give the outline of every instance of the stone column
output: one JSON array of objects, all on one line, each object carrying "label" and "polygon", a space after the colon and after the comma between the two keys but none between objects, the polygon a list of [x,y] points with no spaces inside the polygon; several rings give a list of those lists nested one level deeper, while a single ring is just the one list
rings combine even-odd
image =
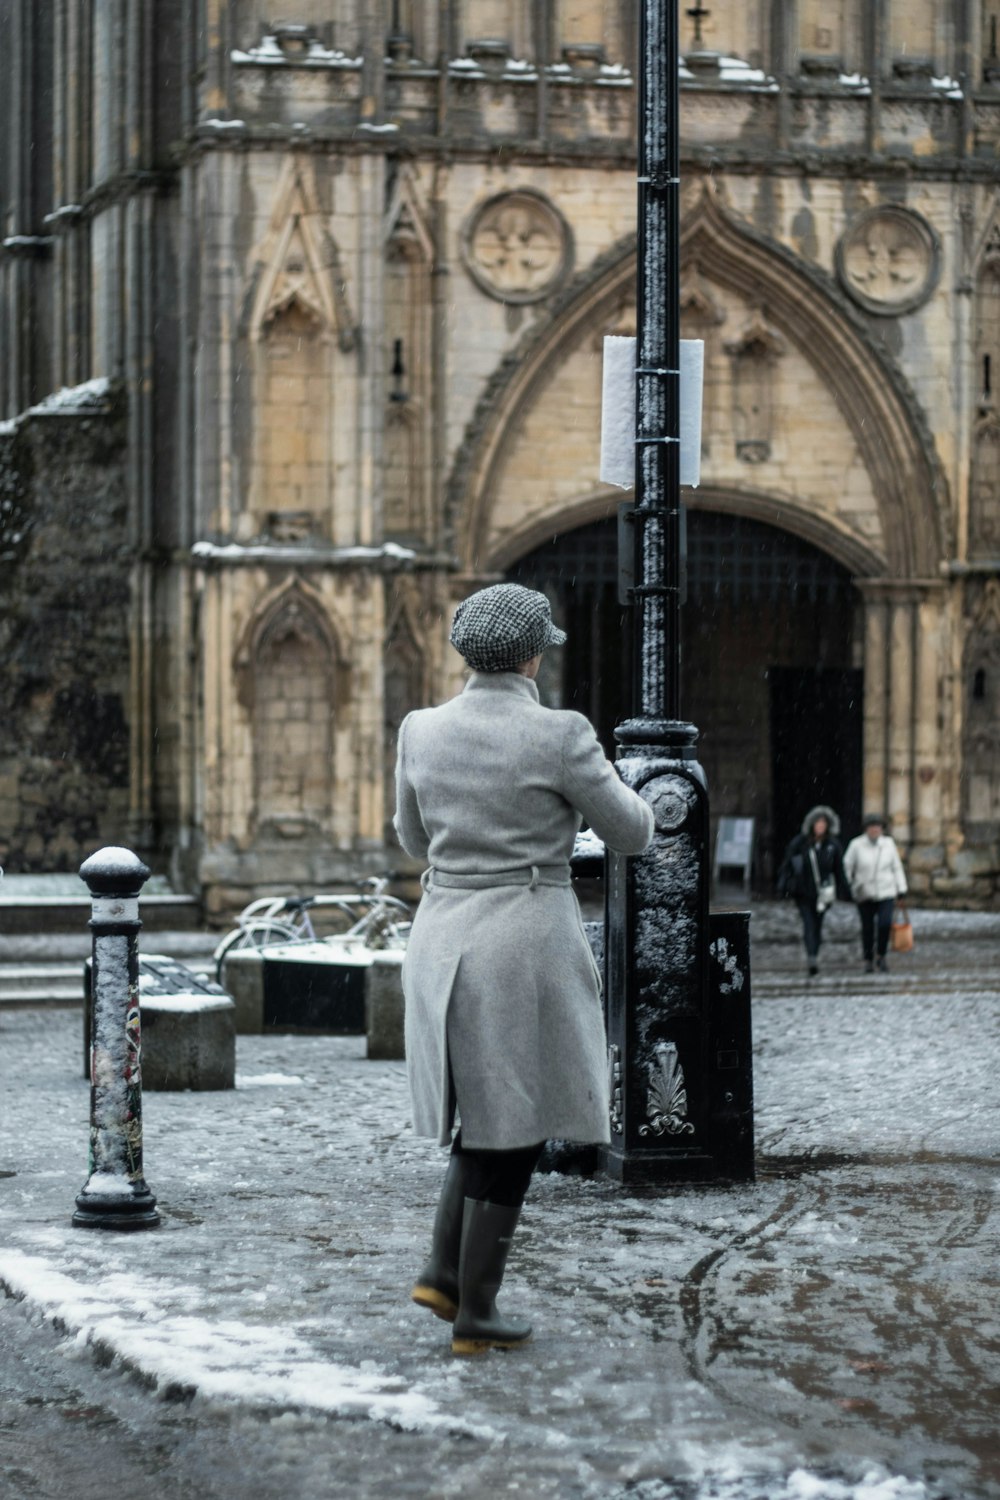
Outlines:
[{"label": "stone column", "polygon": [[954,762],[947,745],[947,715],[939,669],[945,659],[946,601],[944,585],[932,580],[906,581],[879,579],[860,583],[865,605],[864,810],[884,811],[891,819],[893,835],[904,851],[911,850],[918,870],[940,862],[949,764]]},{"label": "stone column", "polygon": [[888,745],[889,691],[888,612],[886,603],[876,582],[869,584],[862,582],[859,586],[865,604],[865,625],[862,794],[863,812],[884,807],[888,799]]},{"label": "stone column", "polygon": [[949,706],[952,695],[951,675],[941,669],[951,656],[949,639],[947,585],[936,581],[923,584],[914,593],[916,655],[914,675],[916,692],[915,706],[913,843],[923,851],[922,860],[939,863],[942,855],[946,807],[957,787],[953,785],[957,775],[956,747],[951,743]]}]

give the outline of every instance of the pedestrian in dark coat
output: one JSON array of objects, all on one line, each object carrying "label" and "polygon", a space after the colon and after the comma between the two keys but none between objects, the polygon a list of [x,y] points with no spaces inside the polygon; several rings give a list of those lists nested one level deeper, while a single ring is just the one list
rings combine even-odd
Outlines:
[{"label": "pedestrian in dark coat", "polygon": [[653,836],[653,814],[645,801],[622,783],[585,717],[542,707],[534,680],[543,648],[563,642],[543,594],[507,583],[471,595],[457,612],[450,639],[474,671],[461,695],[439,707],[417,711],[405,718],[398,737],[396,831],[406,851],[429,862],[403,966],[407,1060],[416,1132],[450,1143],[456,1110],[460,1119],[435,1223],[431,1256],[413,1291],[412,1298],[454,1324],[453,1350],[461,1354],[523,1342],[531,1329],[500,1317],[493,1303],[532,1170],[548,1137],[605,1143],[610,1139],[605,1035],[595,966],[570,881],[569,857],[583,818],[614,851],[640,853]]},{"label": "pedestrian in dark coat", "polygon": [[789,842],[777,878],[778,896],[795,898],[801,916],[808,971],[811,977],[818,973],[823,922],[826,912],[837,898],[848,899],[849,894],[843,871],[843,852],[839,841],[840,819],[831,807],[820,805],[809,810],[803,820],[800,833]]}]

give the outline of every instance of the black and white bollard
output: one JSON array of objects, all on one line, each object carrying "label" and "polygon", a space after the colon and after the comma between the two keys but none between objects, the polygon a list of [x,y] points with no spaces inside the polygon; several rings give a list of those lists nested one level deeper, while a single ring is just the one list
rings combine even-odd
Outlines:
[{"label": "black and white bollard", "polygon": [[155,1227],[160,1222],[153,1197],[143,1177],[139,982],[138,973],[139,893],[150,872],[134,853],[124,848],[107,847],[92,855],[79,869],[92,897],[92,1016],[90,1058],[91,1097],[89,1178],[76,1200],[75,1227],[126,1230]]}]

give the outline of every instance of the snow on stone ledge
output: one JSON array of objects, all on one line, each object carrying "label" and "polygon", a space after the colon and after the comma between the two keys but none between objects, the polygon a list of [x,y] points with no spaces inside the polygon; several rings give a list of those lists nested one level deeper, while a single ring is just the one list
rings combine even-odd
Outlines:
[{"label": "snow on stone ledge", "polygon": [[178,1013],[191,1013],[230,1009],[235,1009],[234,1003],[228,995],[215,995],[191,992],[172,994],[145,994],[146,987],[158,982],[155,976],[140,975],[139,983],[141,1006],[143,1013],[151,1010]]},{"label": "snow on stone ledge", "polygon": [[313,559],[325,562],[367,562],[381,560],[415,561],[417,555],[414,550],[389,542],[377,547],[359,546],[331,548],[302,545],[215,543],[201,540],[192,547],[192,556],[208,560],[243,561],[270,560],[306,561]]},{"label": "snow on stone ledge", "polygon": [[308,39],[308,51],[297,55],[289,55],[283,50],[275,34],[265,34],[258,46],[245,50],[236,49],[230,52],[230,60],[234,65],[281,66],[300,68],[343,69],[359,70],[363,65],[363,58],[350,56],[335,49],[327,49],[315,38]]},{"label": "snow on stone ledge", "polygon": [[102,405],[108,398],[111,392],[111,380],[107,377],[97,377],[75,387],[62,387],[29,409],[26,415],[48,414],[59,412],[87,409]]}]

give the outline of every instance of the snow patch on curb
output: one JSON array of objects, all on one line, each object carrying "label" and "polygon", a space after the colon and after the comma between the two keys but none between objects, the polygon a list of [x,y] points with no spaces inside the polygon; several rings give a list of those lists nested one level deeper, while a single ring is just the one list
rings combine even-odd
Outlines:
[{"label": "snow patch on curb", "polygon": [[43,1258],[9,1250],[0,1255],[0,1285],[10,1296],[25,1300],[47,1320],[74,1337],[77,1344],[113,1358],[148,1381],[162,1394],[182,1398],[188,1395],[259,1406],[308,1409],[334,1415],[365,1417],[411,1432],[441,1431],[493,1441],[499,1436],[491,1427],[449,1417],[432,1399],[399,1378],[382,1373],[372,1361],[363,1369],[324,1361],[307,1342],[291,1332],[259,1327],[235,1319],[213,1320],[166,1310],[162,1304],[190,1306],[201,1296],[196,1289],[152,1283],[134,1274],[108,1276],[83,1286]]}]

